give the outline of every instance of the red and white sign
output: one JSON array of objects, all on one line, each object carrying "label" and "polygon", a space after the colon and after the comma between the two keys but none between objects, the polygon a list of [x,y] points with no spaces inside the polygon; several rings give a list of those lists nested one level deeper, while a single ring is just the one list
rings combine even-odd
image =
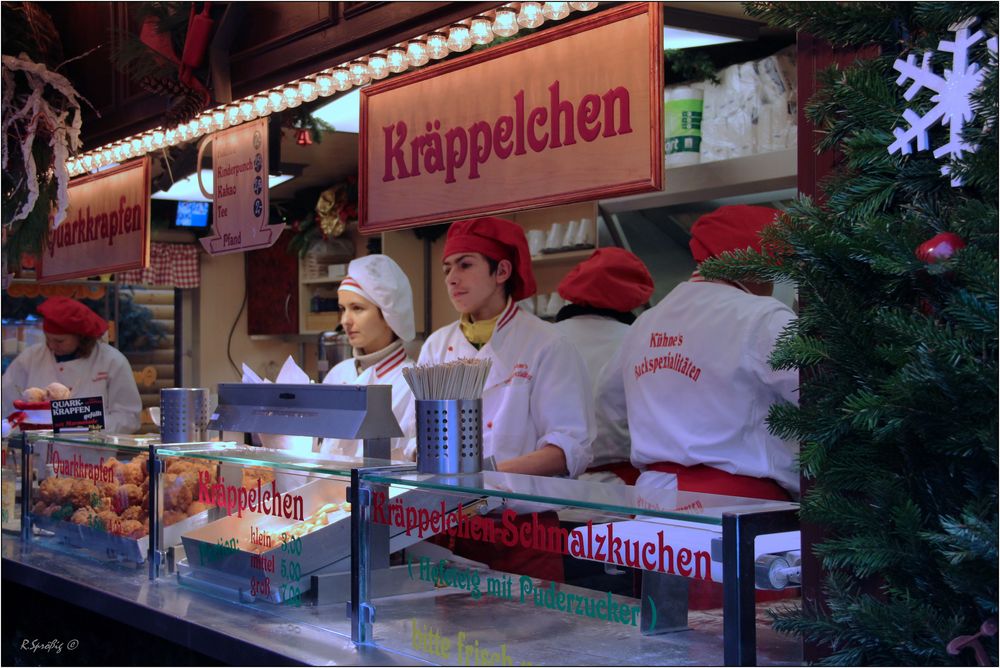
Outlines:
[{"label": "red and white sign", "polygon": [[142,268],[149,264],[150,192],[150,169],[148,157],[97,174],[72,180],[68,189],[69,198],[66,218],[59,227],[51,231],[38,265],[38,282],[44,283]]},{"label": "red and white sign", "polygon": [[367,233],[469,217],[659,190],[663,182],[662,99],[662,23],[659,3],[630,3],[524,38],[362,89],[359,203],[361,232]]},{"label": "red and white sign", "polygon": [[[268,187],[268,129],[266,119],[259,119],[215,134],[205,143],[212,142],[213,188],[213,236],[202,238],[201,243],[209,254],[218,255],[270,247],[278,238],[285,225],[268,225],[269,206]],[[199,168],[202,159],[199,153]]]}]

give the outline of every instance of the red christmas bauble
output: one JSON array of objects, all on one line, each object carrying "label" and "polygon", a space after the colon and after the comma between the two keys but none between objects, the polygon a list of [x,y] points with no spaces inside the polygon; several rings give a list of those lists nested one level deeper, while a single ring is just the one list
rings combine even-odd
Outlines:
[{"label": "red christmas bauble", "polygon": [[918,259],[929,264],[934,264],[950,258],[958,250],[966,246],[965,241],[957,234],[950,232],[941,232],[918,246],[915,252]]}]

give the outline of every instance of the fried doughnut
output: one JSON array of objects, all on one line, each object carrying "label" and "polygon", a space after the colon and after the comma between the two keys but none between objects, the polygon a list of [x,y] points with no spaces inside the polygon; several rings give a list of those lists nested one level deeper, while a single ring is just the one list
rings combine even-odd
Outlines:
[{"label": "fried doughnut", "polygon": [[100,497],[97,486],[92,480],[86,479],[78,479],[73,481],[68,498],[68,500],[74,507],[79,508],[86,506],[93,506],[99,504]]},{"label": "fried doughnut", "polygon": [[208,507],[203,503],[199,501],[194,501],[187,507],[187,515],[190,517],[206,511]]},{"label": "fried doughnut", "polygon": [[165,510],[163,514],[164,526],[170,526],[187,518],[186,513],[173,510]]},{"label": "fried doughnut", "polygon": [[140,505],[134,505],[125,509],[121,514],[121,520],[137,520],[141,522],[146,519],[148,512],[147,507]]},{"label": "fried doughnut", "polygon": [[176,510],[182,512],[186,515],[186,510],[193,500],[192,493],[185,483],[184,478],[176,474],[166,474],[164,481],[164,507],[168,510]]},{"label": "fried doughnut", "polygon": [[70,521],[75,524],[86,526],[94,524],[98,514],[90,506],[84,506],[75,511],[70,518]]},{"label": "fried doughnut", "polygon": [[106,531],[111,532],[120,524],[119,517],[117,514],[110,510],[97,512],[97,522],[99,522],[98,526]]}]

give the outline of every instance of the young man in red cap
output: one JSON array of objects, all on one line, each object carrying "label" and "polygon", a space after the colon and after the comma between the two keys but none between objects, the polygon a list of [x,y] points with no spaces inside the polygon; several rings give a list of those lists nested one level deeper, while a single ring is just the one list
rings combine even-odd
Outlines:
[{"label": "young man in red cap", "polygon": [[[627,417],[632,441],[631,462],[643,472],[636,484],[673,487],[673,476],[678,490],[785,500],[798,493],[797,445],[769,434],[765,420],[772,403],[797,401],[798,373],[792,370],[772,371],[767,362],[777,338],[795,316],[789,308],[771,296],[774,285],[704,280],[696,270],[690,280],[677,285],[661,302],[638,318],[624,338],[619,352],[604,368],[598,398],[614,418]],[[725,206],[698,219],[692,227],[690,246],[696,263],[730,250],[761,249],[760,231],[774,221],[779,212],[769,207]]]},{"label": "young man in red cap", "polygon": [[52,383],[60,383],[69,389],[73,398],[103,396],[105,429],[109,433],[133,433],[140,427],[141,400],[129,362],[119,351],[98,340],[108,328],[107,322],[88,307],[68,297],[52,297],[37,307],[42,318],[46,342],[30,346],[17,356],[2,377],[3,415],[9,415],[13,409],[13,400],[20,398],[25,389],[32,387],[44,388]]},{"label": "young man in red cap", "polygon": [[[526,237],[521,227],[504,219],[490,217],[454,222],[449,228],[443,255],[444,276],[450,300],[460,315],[460,320],[431,334],[422,349],[418,364],[437,364],[461,358],[490,359],[492,364],[483,392],[483,456],[494,457],[498,471],[546,476],[568,474],[574,477],[585,471],[591,460],[591,444],[595,431],[591,407],[591,389],[583,359],[552,325],[518,308],[517,302],[533,295],[536,289]],[[457,554],[488,564],[493,569],[557,581],[564,579],[562,556],[556,553],[444,536],[444,544]],[[554,511],[517,516],[517,523],[536,522],[547,529],[558,527],[558,517]]]},{"label": "young man in red cap", "polygon": [[495,457],[499,471],[544,475],[580,475],[590,463],[594,425],[590,411],[591,393],[584,362],[552,325],[518,308],[517,302],[533,295],[536,289],[526,237],[521,227],[507,220],[489,217],[456,222],[449,227],[443,257],[444,276],[451,302],[462,318],[430,335],[422,349],[418,364],[436,364],[461,358],[491,359],[492,366],[483,391],[483,455]]},{"label": "young man in red cap", "polygon": [[[623,338],[636,317],[632,311],[648,301],[654,290],[653,280],[647,268],[638,257],[622,248],[609,247],[598,249],[587,259],[574,267],[562,280],[557,289],[560,296],[569,302],[556,316],[556,327],[580,353],[586,363],[590,379],[595,390],[600,371],[619,349]],[[626,421],[610,419],[601,403],[595,406],[596,434],[592,447],[594,458],[592,466],[581,478],[592,481],[634,484],[639,472],[630,463],[630,439]]]}]

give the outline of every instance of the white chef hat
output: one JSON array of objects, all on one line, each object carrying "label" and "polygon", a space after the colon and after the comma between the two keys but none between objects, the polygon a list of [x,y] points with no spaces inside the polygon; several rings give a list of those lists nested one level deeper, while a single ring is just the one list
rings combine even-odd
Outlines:
[{"label": "white chef hat", "polygon": [[409,280],[397,263],[388,256],[379,254],[353,259],[348,266],[348,275],[341,282],[338,289],[354,292],[375,305],[380,309],[386,322],[395,334],[405,341],[411,341],[415,336],[412,289]]}]

